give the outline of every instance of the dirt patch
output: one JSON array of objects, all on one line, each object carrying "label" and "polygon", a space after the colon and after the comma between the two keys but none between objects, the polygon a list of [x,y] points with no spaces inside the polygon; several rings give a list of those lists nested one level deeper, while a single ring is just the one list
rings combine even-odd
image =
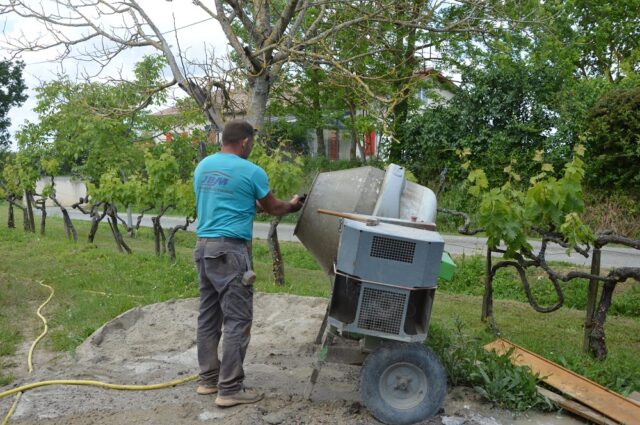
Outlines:
[{"label": "dirt patch", "polygon": [[[15,353],[5,356],[0,357],[0,375],[11,376],[16,380],[28,377],[29,373],[27,360],[29,351],[34,341],[42,331],[43,324],[37,316],[31,313],[38,309],[42,301],[27,300],[27,307],[23,310],[30,313],[20,312],[20,319],[12,323],[12,326],[17,327],[22,336],[22,341],[17,347]],[[47,349],[45,341],[41,340],[34,350],[32,361],[34,365],[39,364],[45,364],[63,356],[60,352],[55,352]]]},{"label": "dirt patch", "polygon": [[[197,396],[194,383],[156,391],[115,391],[89,387],[57,386],[42,387],[25,393],[12,420],[11,424],[196,424],[207,423],[233,425],[272,424],[378,424],[360,403],[357,386],[359,367],[329,364],[323,368],[311,402],[302,398],[316,353],[313,343],[326,307],[326,299],[281,295],[257,294],[255,298],[255,318],[251,342],[246,360],[246,385],[265,393],[265,399],[257,404],[226,409],[216,408],[212,396]],[[195,334],[197,299],[164,302],[130,310],[99,329],[77,349],[75,355],[35,365],[36,371],[31,377],[18,380],[13,385],[50,379],[94,379],[114,383],[139,384],[164,382],[197,373]],[[582,423],[563,416],[537,414],[515,418],[508,412],[492,409],[478,400],[474,393],[466,389],[455,389],[448,395],[442,414],[424,423],[449,425],[540,424],[577,424]],[[8,410],[14,398],[0,399],[0,415]]]}]

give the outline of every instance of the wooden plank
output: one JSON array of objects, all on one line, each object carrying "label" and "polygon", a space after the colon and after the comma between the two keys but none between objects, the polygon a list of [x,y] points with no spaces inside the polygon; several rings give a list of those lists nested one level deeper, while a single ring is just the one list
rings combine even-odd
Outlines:
[{"label": "wooden plank", "polygon": [[636,391],[635,391],[631,393],[628,398],[635,402],[637,403],[635,404],[640,404],[640,392]]},{"label": "wooden plank", "polygon": [[499,354],[505,354],[513,348],[511,360],[514,364],[529,367],[534,374],[538,374],[541,380],[585,405],[615,421],[627,425],[640,425],[640,407],[633,401],[577,374],[559,365],[549,361],[505,339],[499,338],[483,347],[488,351],[494,350]]},{"label": "wooden plank", "polygon": [[617,422],[612,420],[592,409],[577,402],[568,399],[559,394],[553,392],[538,386],[537,389],[539,393],[560,407],[567,411],[571,412],[599,425],[617,425]]}]

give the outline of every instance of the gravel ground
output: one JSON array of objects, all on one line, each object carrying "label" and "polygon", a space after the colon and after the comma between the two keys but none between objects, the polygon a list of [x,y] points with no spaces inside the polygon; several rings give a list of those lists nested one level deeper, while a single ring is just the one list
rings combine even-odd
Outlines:
[{"label": "gravel ground", "polygon": [[[206,423],[232,425],[293,424],[379,424],[360,403],[358,388],[359,367],[334,364],[324,365],[310,402],[303,397],[315,356],[314,340],[326,307],[326,299],[287,295],[255,294],[255,317],[251,342],[245,363],[246,385],[265,393],[265,398],[257,404],[223,409],[215,407],[212,396],[196,395],[194,382],[167,389],[148,391],[115,391],[91,387],[51,386],[34,389],[24,393],[10,424],[199,424]],[[60,356],[36,355],[35,371],[30,377],[24,374],[9,387],[0,388],[0,392],[14,386],[37,381],[56,379],[94,379],[112,383],[140,384],[165,382],[197,373],[195,334],[197,299],[164,302],[130,310],[100,328],[79,347],[73,355]],[[441,413],[423,424],[463,425],[529,424],[574,425],[584,423],[566,415],[534,413],[517,417],[506,411],[491,408],[469,389],[454,388],[448,395]],[[0,399],[0,418],[9,410],[14,397]]]}]

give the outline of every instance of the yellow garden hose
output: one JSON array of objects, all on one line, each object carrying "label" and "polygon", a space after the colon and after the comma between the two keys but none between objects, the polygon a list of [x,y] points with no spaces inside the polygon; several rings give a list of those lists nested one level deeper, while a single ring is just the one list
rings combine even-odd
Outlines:
[{"label": "yellow garden hose", "polygon": [[167,388],[175,386],[192,381],[197,379],[197,375],[189,376],[188,377],[159,384],[137,385],[131,385],[113,384],[91,380],[56,380],[42,381],[21,386],[0,393],[0,398],[39,387],[53,385],[67,385],[94,386],[108,389],[119,390],[129,390],[133,391],[140,390],[151,390]]},{"label": "yellow garden hose", "polygon": [[[44,386],[55,385],[73,385],[92,386],[109,389],[118,390],[128,390],[133,391],[163,389],[175,386],[196,380],[199,376],[194,375],[184,378],[158,384],[140,385],[129,385],[113,384],[91,380],[52,380],[36,382],[11,389],[0,393],[0,399],[13,394],[17,394],[13,404],[1,425],[6,425],[13,414],[21,397],[22,393],[31,389]],[[47,320],[41,313],[42,308],[51,300],[55,292],[52,287],[41,282],[37,282],[42,286],[46,287],[50,290],[50,294],[46,301],[38,307],[37,314],[44,324],[44,330],[36,339],[30,347],[28,355],[28,363],[29,373],[33,372],[32,356],[36,345],[46,334],[48,330]]]},{"label": "yellow garden hose", "polygon": [[55,290],[50,286],[45,284],[41,281],[37,282],[42,286],[47,288],[50,290],[50,294],[46,301],[39,306],[36,313],[42,321],[44,325],[43,332],[35,339],[30,348],[28,354],[28,371],[30,375],[33,370],[33,366],[32,359],[34,350],[39,341],[45,336],[48,331],[48,324],[46,319],[41,313],[41,311],[44,307],[52,298],[55,292]]},{"label": "yellow garden hose", "polygon": [[9,411],[4,419],[2,423],[2,425],[6,425],[11,417],[15,411],[20,400],[22,395],[21,391],[20,393],[18,393]]},{"label": "yellow garden hose", "polygon": [[[42,333],[36,338],[30,347],[28,354],[28,373],[31,374],[33,370],[33,366],[32,359],[34,350],[39,341],[45,336],[48,331],[48,327],[46,318],[41,314],[41,311],[44,307],[52,298],[54,294],[54,289],[50,286],[45,284],[41,281],[37,282],[42,286],[48,288],[50,291],[49,297],[41,304],[37,310],[37,314],[39,318],[43,321],[44,325],[44,329]],[[2,423],[2,425],[6,425],[11,417],[15,411],[23,393],[19,391],[10,409]]]}]

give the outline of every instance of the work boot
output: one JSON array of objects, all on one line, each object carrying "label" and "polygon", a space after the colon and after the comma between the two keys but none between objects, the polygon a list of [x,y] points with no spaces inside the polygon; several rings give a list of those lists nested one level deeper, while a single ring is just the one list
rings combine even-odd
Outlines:
[{"label": "work boot", "polygon": [[214,394],[218,392],[218,388],[216,387],[212,387],[203,385],[199,385],[196,390],[197,394],[202,395],[207,395]]},{"label": "work boot", "polygon": [[241,404],[247,404],[254,403],[259,401],[263,398],[263,394],[257,392],[253,390],[243,389],[237,393],[230,395],[225,396],[218,394],[218,395],[215,401],[215,404],[220,407],[229,407]]}]

